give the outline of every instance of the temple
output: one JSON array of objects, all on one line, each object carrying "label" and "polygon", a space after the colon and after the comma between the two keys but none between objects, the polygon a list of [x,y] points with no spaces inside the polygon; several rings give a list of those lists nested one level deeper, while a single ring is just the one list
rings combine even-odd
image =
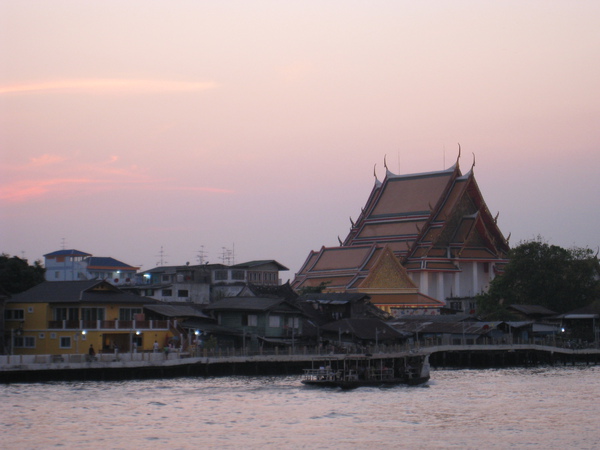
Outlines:
[{"label": "temple", "polygon": [[[373,303],[394,315],[413,313],[433,313],[444,305],[463,311],[475,309],[474,296],[487,290],[490,282],[507,262],[509,243],[497,226],[497,218],[490,214],[474,176],[474,161],[470,171],[463,175],[459,166],[460,152],[456,164],[443,171],[403,175],[394,174],[386,167],[386,176],[381,182],[375,175],[375,184],[357,220],[352,220],[349,234],[338,247],[324,248],[317,252],[311,252],[293,282],[294,289],[323,286],[325,292],[367,292],[371,294]],[[394,255],[397,265],[393,265],[384,255]]]}]

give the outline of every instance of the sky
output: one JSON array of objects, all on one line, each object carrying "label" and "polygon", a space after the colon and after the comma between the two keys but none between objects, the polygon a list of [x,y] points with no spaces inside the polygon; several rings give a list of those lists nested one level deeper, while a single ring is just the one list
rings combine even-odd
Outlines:
[{"label": "sky", "polygon": [[377,178],[385,177],[384,158],[393,173],[414,173],[438,170],[454,165],[461,145],[460,167],[467,172],[475,159],[475,176],[488,207],[512,245],[540,236],[553,245],[598,248],[600,243],[600,3],[596,1],[316,1],[1,1],[0,6],[0,251],[33,261],[62,248],[73,248],[99,256],[109,256],[147,271],[161,262],[170,265],[202,262],[236,262],[273,258],[291,270],[281,273],[282,280],[292,279],[312,249],[338,245],[360,213]]}]

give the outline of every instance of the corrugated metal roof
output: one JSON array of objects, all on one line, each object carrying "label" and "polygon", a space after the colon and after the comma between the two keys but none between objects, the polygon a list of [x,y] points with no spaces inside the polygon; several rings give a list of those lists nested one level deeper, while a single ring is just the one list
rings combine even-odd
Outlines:
[{"label": "corrugated metal roof", "polygon": [[144,308],[167,317],[187,317],[210,318],[200,310],[201,307],[206,305],[199,305],[195,306],[191,305],[181,305],[159,304],[153,305],[146,305]]},{"label": "corrugated metal roof", "polygon": [[86,280],[84,281],[45,281],[24,292],[14,295],[8,302],[15,303],[19,302],[26,303],[106,303],[153,304],[159,301],[146,297],[141,297],[131,293],[125,292],[105,281],[93,280]]},{"label": "corrugated metal roof", "polygon": [[288,309],[290,310],[295,309],[299,310],[299,308],[282,298],[241,297],[230,297],[228,298],[224,298],[216,302],[206,306],[204,309],[210,311],[228,310],[233,311],[264,311],[275,310]]}]

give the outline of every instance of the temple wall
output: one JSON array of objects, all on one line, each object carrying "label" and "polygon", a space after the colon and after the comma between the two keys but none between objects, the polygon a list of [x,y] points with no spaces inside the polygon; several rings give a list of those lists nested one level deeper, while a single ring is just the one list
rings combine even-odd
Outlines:
[{"label": "temple wall", "polygon": [[493,278],[493,267],[490,263],[486,272],[483,262],[461,262],[460,267],[461,271],[452,273],[446,272],[430,272],[422,271],[409,273],[410,277],[417,286],[420,292],[441,301],[445,301],[450,297],[472,297],[488,290],[490,282]]}]

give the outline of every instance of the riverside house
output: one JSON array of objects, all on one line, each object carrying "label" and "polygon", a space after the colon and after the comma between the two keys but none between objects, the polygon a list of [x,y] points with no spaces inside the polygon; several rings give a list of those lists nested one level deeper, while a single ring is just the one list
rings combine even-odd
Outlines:
[{"label": "riverside house", "polygon": [[84,281],[62,281],[44,282],[24,292],[12,296],[5,304],[5,334],[10,340],[7,350],[13,354],[48,354],[53,355],[86,353],[92,344],[95,351],[114,352],[114,351],[127,352],[151,350],[154,342],[165,343],[174,328],[174,321],[166,320],[145,320],[144,305],[159,303],[155,300],[124,292],[117,287],[103,280],[86,280]]},{"label": "riverside house", "polygon": [[243,346],[253,349],[260,347],[293,346],[302,334],[302,319],[304,314],[299,306],[283,298],[261,297],[230,297],[218,301],[206,307],[205,311],[212,313],[220,326],[242,332]]}]

